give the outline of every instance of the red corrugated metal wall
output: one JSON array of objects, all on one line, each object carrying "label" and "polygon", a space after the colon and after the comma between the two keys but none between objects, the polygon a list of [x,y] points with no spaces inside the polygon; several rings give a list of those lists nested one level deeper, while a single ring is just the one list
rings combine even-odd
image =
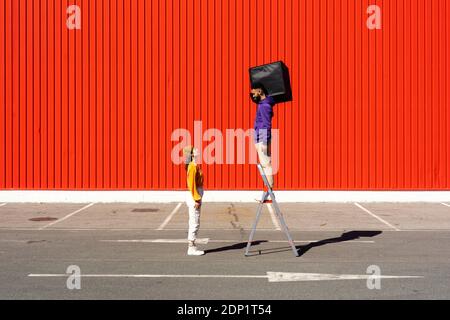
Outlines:
[{"label": "red corrugated metal wall", "polygon": [[[202,120],[204,129],[251,128],[255,110],[248,97],[248,67],[282,59],[290,69],[294,102],[276,106],[274,127],[280,129],[280,168],[276,182],[279,189],[395,190],[450,189],[450,78],[450,1],[443,0],[101,0],[0,0],[0,189],[179,189],[185,187],[183,168],[172,164],[170,154],[175,143],[169,138],[175,128],[193,129],[193,120]],[[261,186],[254,165],[215,165],[204,166],[208,189],[251,189]],[[368,7],[375,4],[381,8],[382,30],[369,30],[366,25]],[[81,30],[68,30],[66,8],[74,3],[81,8]]]}]

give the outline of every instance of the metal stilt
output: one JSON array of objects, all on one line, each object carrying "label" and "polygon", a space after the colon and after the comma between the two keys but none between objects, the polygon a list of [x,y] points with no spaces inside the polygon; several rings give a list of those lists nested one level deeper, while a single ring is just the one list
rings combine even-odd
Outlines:
[{"label": "metal stilt", "polygon": [[[292,239],[289,231],[277,202],[273,191],[269,183],[261,165],[259,163],[257,166],[265,184],[267,191],[264,191],[261,199],[259,202],[258,206],[255,220],[253,224],[249,239],[246,248],[245,255],[248,256],[249,252],[253,239],[262,211],[263,205],[266,203],[272,203],[277,218],[281,226],[287,237],[289,243],[295,256],[298,258],[299,254]],[[268,200],[269,196],[271,200]]]}]

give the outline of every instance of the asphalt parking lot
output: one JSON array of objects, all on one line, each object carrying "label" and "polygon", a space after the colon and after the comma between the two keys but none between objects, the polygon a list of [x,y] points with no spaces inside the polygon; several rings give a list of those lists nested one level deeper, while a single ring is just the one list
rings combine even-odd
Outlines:
[{"label": "asphalt parking lot", "polygon": [[[207,254],[200,257],[186,257],[187,207],[182,203],[153,204],[149,203],[22,204],[0,202],[0,299],[269,299],[450,299],[450,203],[287,203],[280,206],[300,255],[294,256],[270,207],[265,208],[256,233],[250,257],[243,255],[257,207],[257,203],[203,203],[199,238],[200,246]],[[69,289],[68,283],[76,284],[68,271],[69,266],[78,267],[81,277],[76,289]]]}]

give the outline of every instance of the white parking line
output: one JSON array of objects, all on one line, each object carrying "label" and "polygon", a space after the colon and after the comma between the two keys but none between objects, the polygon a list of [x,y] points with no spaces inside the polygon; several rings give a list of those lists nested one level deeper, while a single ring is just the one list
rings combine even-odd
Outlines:
[{"label": "white parking line", "polygon": [[0,207],[6,205],[8,203],[2,203],[1,202]]},{"label": "white parking line", "polygon": [[276,218],[275,213],[273,209],[273,208],[270,203],[265,204],[267,205],[268,211],[269,211],[272,222],[276,230],[281,230],[281,228],[278,221],[277,216]]},{"label": "white parking line", "polygon": [[95,204],[96,203],[91,203],[71,213],[60,219],[46,225],[38,229],[41,230],[46,229],[46,228],[51,226],[55,224],[63,221],[69,218],[77,213],[78,213],[83,210],[86,209],[91,206]]},{"label": "white parking line", "polygon": [[173,210],[169,215],[163,222],[156,230],[163,230],[170,221],[174,215],[178,212],[179,208],[182,206],[182,202],[180,202]]},{"label": "white parking line", "polygon": [[383,219],[374,214],[367,209],[362,206],[358,203],[355,202],[354,204],[361,209],[367,213],[381,222],[392,228],[396,231],[401,231],[401,230],[391,224]]},{"label": "white parking line", "polygon": [[450,204],[442,203],[441,204],[445,206],[450,207]]},{"label": "white parking line", "polygon": [[[310,281],[351,280],[382,279],[394,279],[423,278],[423,276],[407,276],[375,275],[337,274],[300,273],[284,272],[266,272],[266,275],[230,275],[224,274],[220,275],[206,274],[80,274],[79,277],[100,278],[235,278],[262,279],[266,279],[270,282]],[[28,274],[28,277],[69,277],[71,274]]]},{"label": "white parking line", "polygon": [[[266,279],[269,277],[265,275],[203,275],[187,275],[175,274],[171,275],[157,274],[81,274],[80,277],[101,278],[257,278]],[[28,274],[28,277],[66,277],[70,276],[70,274]]]}]

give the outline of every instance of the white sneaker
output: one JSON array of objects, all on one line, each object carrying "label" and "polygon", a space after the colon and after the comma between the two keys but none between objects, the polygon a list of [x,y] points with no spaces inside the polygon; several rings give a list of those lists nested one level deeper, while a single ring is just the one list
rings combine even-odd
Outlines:
[{"label": "white sneaker", "polygon": [[188,248],[187,255],[194,256],[200,256],[205,254],[204,251],[198,250],[199,249],[195,246],[189,246]]}]

